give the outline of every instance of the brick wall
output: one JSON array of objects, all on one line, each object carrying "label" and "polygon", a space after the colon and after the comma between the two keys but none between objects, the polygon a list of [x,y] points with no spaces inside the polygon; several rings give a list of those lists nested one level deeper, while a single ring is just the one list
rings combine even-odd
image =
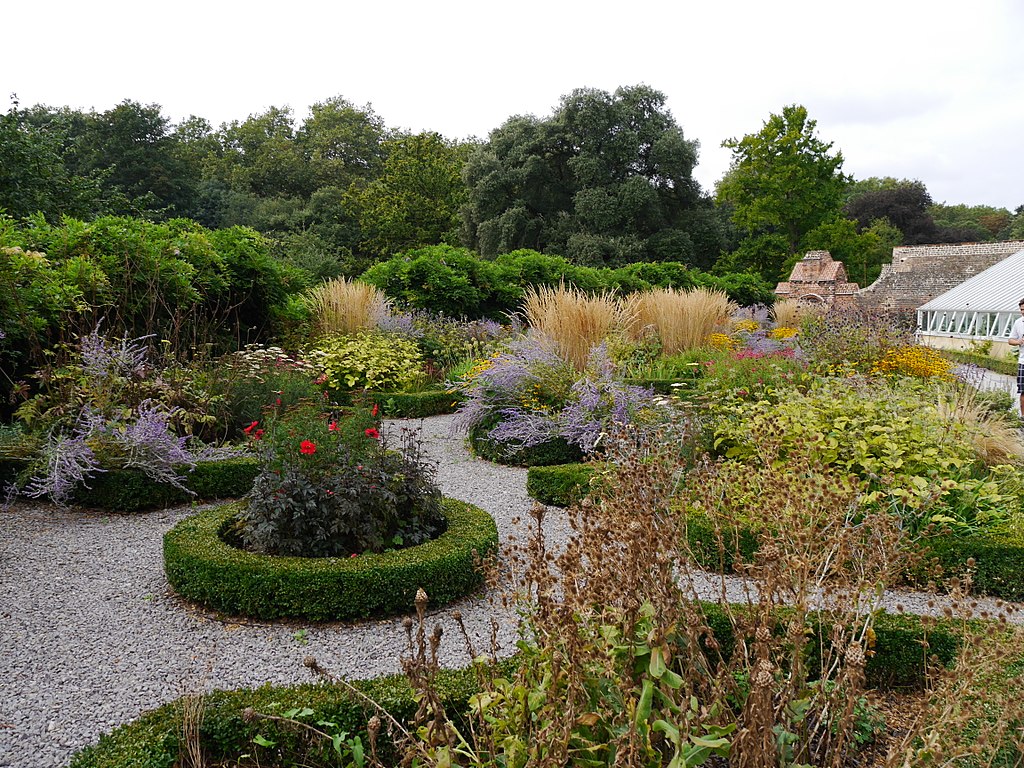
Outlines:
[{"label": "brick wall", "polygon": [[856,296],[857,305],[864,308],[903,311],[912,311],[922,304],[947,291],[997,263],[1008,256],[1024,249],[1024,240],[1007,242],[901,246],[894,248],[892,261],[873,284],[860,290]]}]

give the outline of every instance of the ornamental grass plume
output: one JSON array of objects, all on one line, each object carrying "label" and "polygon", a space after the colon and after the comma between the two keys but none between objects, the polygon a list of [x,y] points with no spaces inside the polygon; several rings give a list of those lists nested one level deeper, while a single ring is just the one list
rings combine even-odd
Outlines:
[{"label": "ornamental grass plume", "polygon": [[374,286],[354,280],[348,281],[344,277],[322,283],[309,291],[305,300],[313,315],[316,329],[320,334],[353,334],[360,330],[375,328],[389,316],[391,303],[384,293]]},{"label": "ornamental grass plume", "polygon": [[591,349],[602,342],[613,330],[630,328],[635,321],[635,301],[631,299],[618,300],[609,292],[593,295],[588,294],[573,286],[562,283],[557,288],[538,286],[527,290],[523,303],[522,313],[529,326],[554,345],[560,357],[580,371],[585,370]]},{"label": "ornamental grass plume", "polygon": [[803,318],[811,316],[820,316],[828,310],[824,305],[812,303],[795,299],[783,299],[775,302],[770,311],[770,317],[776,325],[780,327],[795,328],[799,326]]},{"label": "ornamental grass plume", "polygon": [[704,345],[709,335],[726,324],[737,308],[724,292],[702,288],[696,288],[686,291],[669,288],[662,288],[639,294],[637,300],[637,322],[634,327],[640,329],[653,328],[662,343],[662,355],[669,356]]}]

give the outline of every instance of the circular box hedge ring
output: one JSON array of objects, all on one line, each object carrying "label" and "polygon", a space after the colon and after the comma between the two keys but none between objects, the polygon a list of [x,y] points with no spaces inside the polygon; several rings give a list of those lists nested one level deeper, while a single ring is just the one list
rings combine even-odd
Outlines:
[{"label": "circular box hedge ring", "polygon": [[449,529],[437,539],[419,545],[383,553],[366,553],[352,558],[310,558],[261,555],[227,545],[221,536],[244,507],[240,502],[217,507],[184,519],[164,536],[164,566],[169,583],[179,595],[218,612],[261,619],[295,618],[317,621],[348,620],[413,611],[416,591],[421,587],[428,593],[431,605],[442,605],[469,593],[484,581],[477,563],[497,550],[498,531],[492,516],[477,507],[458,500],[445,498],[441,506]]}]

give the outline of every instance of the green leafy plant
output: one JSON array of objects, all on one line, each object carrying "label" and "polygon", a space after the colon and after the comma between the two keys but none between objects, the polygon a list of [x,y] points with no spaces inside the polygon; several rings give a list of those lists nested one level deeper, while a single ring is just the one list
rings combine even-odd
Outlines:
[{"label": "green leafy plant", "polygon": [[724,402],[711,406],[718,420],[714,432],[714,449],[721,455],[742,462],[755,460],[758,454],[756,435],[778,432],[783,453],[799,442],[811,445],[817,459],[862,478],[869,484],[861,504],[886,506],[916,532],[933,523],[966,531],[999,529],[1007,524],[1019,508],[1017,470],[999,465],[987,467],[978,454],[969,424],[942,412],[940,390],[923,388],[913,389],[906,379],[897,384],[847,379],[840,382],[825,380],[805,392],[790,390],[775,402],[765,400]]},{"label": "green leafy plant", "polygon": [[308,356],[326,372],[326,384],[333,391],[369,390],[380,391],[414,389],[423,385],[426,377],[423,368],[424,360],[415,342],[399,335],[374,332],[362,332],[352,336],[333,336],[322,339]]}]

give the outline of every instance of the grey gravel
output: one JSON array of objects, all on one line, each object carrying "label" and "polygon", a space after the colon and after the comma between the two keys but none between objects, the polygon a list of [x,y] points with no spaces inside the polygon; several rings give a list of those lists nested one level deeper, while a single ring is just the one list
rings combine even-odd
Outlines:
[{"label": "grey gravel", "polygon": [[[49,768],[65,765],[73,753],[102,734],[188,692],[310,681],[302,660],[312,654],[335,673],[356,680],[396,672],[406,643],[400,617],[352,624],[265,623],[217,618],[181,601],[170,592],[162,569],[161,538],[173,525],[199,508],[188,507],[124,516],[19,503],[1,515],[0,558],[0,765],[4,768]],[[438,464],[438,481],[445,495],[480,505],[496,518],[503,545],[526,535],[531,504],[525,490],[526,470],[500,466],[470,456],[459,438],[449,437],[450,416],[410,423],[422,427],[425,449]],[[469,658],[450,615],[459,608],[477,652],[489,650],[494,625],[500,653],[511,653],[517,636],[514,615],[502,607],[498,594],[481,593],[432,614],[430,623],[444,626],[443,664],[462,667]],[[886,605],[917,613],[940,611],[943,603],[930,595],[910,592],[886,595]],[[745,584],[736,578],[708,577],[695,587],[704,596],[718,595],[724,582],[728,595],[743,596]],[[544,520],[549,543],[558,548],[569,532],[565,513],[552,507]],[[978,609],[996,609],[994,600]]]},{"label": "grey gravel", "polygon": [[[354,624],[268,623],[219,619],[181,601],[171,593],[162,570],[161,535],[198,508],[186,507],[125,516],[20,503],[1,515],[0,557],[0,767],[45,768],[65,765],[76,750],[97,740],[99,735],[187,692],[311,681],[302,659],[312,654],[334,673],[356,680],[396,672],[406,640],[400,617]],[[505,543],[527,524],[517,519],[530,509],[523,469],[499,466],[471,457],[458,438],[448,437],[450,417],[436,417],[422,421],[425,448],[438,464],[438,481],[445,495],[477,504],[495,517]],[[445,630],[442,661],[449,666],[464,666],[469,658],[450,613],[459,608],[477,651],[490,650],[491,616],[496,616],[500,649],[509,654],[517,638],[514,621],[493,594],[469,597],[433,614],[430,624],[441,623]],[[553,536],[564,530],[552,514],[549,527]]]}]

